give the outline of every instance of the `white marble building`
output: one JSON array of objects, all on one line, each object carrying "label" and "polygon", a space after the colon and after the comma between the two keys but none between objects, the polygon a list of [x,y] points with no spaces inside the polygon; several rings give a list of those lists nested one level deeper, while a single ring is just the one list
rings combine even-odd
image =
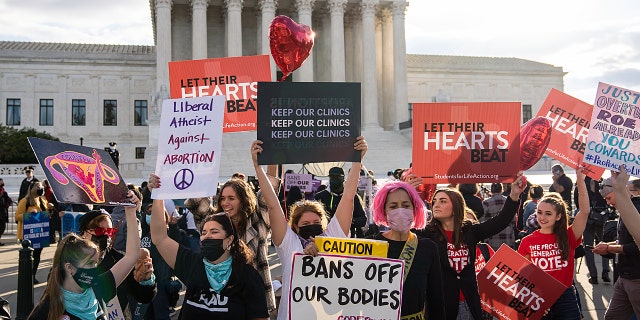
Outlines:
[{"label": "white marble building", "polygon": [[[412,8],[403,0],[150,0],[156,46],[135,46],[10,42],[0,42],[0,121],[18,127],[31,127],[48,132],[66,142],[79,144],[82,136],[84,145],[105,148],[109,141],[117,141],[121,156],[121,170],[126,177],[142,178],[154,168],[157,148],[157,116],[153,112],[155,98],[162,85],[168,86],[168,61],[244,55],[269,54],[268,27],[274,16],[283,14],[312,27],[317,36],[311,57],[293,75],[293,81],[349,81],[362,83],[363,131],[371,147],[364,165],[382,176],[388,170],[407,166],[411,160],[410,103],[438,101],[523,101],[523,120],[535,114],[551,88],[563,90],[563,71],[561,67],[514,58],[443,56],[405,54],[404,13]],[[252,172],[248,148],[256,132],[224,134],[221,176],[229,176],[236,171]]]}]

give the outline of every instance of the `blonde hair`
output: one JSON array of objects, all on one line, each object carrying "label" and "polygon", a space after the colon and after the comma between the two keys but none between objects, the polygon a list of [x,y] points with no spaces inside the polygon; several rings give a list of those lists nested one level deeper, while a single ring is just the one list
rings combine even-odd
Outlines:
[{"label": "blonde hair", "polygon": [[321,220],[322,230],[326,229],[328,222],[328,218],[323,204],[319,203],[318,201],[304,200],[300,200],[291,205],[289,210],[290,214],[289,219],[289,224],[295,231],[298,223],[302,216],[306,212],[312,212],[319,216]]}]

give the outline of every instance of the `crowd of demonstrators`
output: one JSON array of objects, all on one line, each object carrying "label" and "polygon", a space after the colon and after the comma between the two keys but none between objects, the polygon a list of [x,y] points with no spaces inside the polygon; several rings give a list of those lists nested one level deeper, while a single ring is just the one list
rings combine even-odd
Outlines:
[{"label": "crowd of demonstrators", "polygon": [[390,230],[376,234],[375,239],[389,242],[387,257],[395,259],[403,259],[405,263],[402,298],[401,315],[404,319],[445,319],[443,291],[442,271],[437,246],[432,240],[425,238],[419,238],[410,228],[420,229],[424,228],[428,222],[427,209],[415,188],[408,183],[400,181],[392,181],[383,185],[374,199],[373,208],[374,223],[385,226]]},{"label": "crowd of demonstrators", "polygon": [[[332,167],[329,171],[329,184],[327,188],[315,194],[314,199],[322,203],[330,219],[333,217],[337,210],[338,204],[344,195],[345,176],[344,171],[341,167]],[[360,196],[356,193],[353,201],[354,205],[352,218],[351,233],[351,237],[363,238],[364,234],[362,228],[366,225],[367,219]],[[358,178],[359,176],[360,169],[358,169]]]},{"label": "crowd of demonstrators", "polygon": [[587,223],[589,208],[589,201],[585,179],[585,175],[580,168],[576,171],[580,205],[581,209],[575,216],[571,225],[569,225],[570,211],[564,200],[552,195],[548,195],[539,200],[536,216],[540,229],[523,238],[517,251],[534,264],[565,285],[567,289],[553,305],[545,317],[547,319],[581,319],[581,313],[575,287],[573,286],[574,278],[575,250],[580,244],[583,232]]},{"label": "crowd of demonstrators", "polygon": [[433,220],[422,230],[415,230],[418,236],[428,238],[434,241],[437,246],[443,275],[444,287],[443,294],[445,301],[446,319],[482,319],[482,313],[474,265],[476,254],[476,244],[508,227],[516,213],[522,186],[522,172],[519,172],[511,187],[511,192],[504,205],[501,212],[495,217],[484,222],[475,224],[465,217],[466,205],[463,197],[458,190],[449,188],[437,190],[433,196],[432,203]]},{"label": "crowd of demonstrators", "polygon": [[[100,262],[100,250],[94,242],[84,239],[73,233],[64,237],[57,246],[54,256],[50,276],[45,291],[38,303],[32,311],[28,318],[34,320],[60,320],[64,315],[69,319],[95,319],[104,320],[108,319],[107,303],[116,296],[117,287],[129,276],[140,255],[140,240],[136,229],[130,228],[127,233],[127,242],[125,255],[104,272],[99,268]],[[136,223],[136,214],[134,206],[125,208],[127,220],[131,225]],[[131,202],[135,204],[139,201],[131,191],[128,195]]]},{"label": "crowd of demonstrators", "polygon": [[[6,229],[7,224],[9,221],[9,207],[12,205],[13,201],[9,196],[5,188],[4,181],[0,177],[0,239],[4,233]],[[4,246],[4,243],[0,242],[0,246]]]},{"label": "crowd of demonstrators", "polygon": [[[263,150],[263,145],[261,141],[253,141],[251,148],[252,159],[262,194],[271,222],[272,240],[276,247],[283,269],[283,292],[289,292],[289,288],[292,266],[292,257],[294,253],[303,252],[307,254],[317,254],[317,248],[310,239],[319,235],[324,235],[334,237],[348,237],[351,229],[354,201],[357,189],[361,162],[353,162],[342,192],[342,196],[337,205],[334,216],[329,220],[323,205],[315,201],[303,200],[292,204],[290,208],[291,215],[288,222],[285,216],[275,191],[271,187],[270,183],[262,167],[258,164],[257,157]],[[281,299],[278,311],[278,319],[287,319],[289,307],[287,299]],[[361,151],[361,161],[366,152],[367,144],[363,137],[358,137],[353,149]]]},{"label": "crowd of demonstrators", "polygon": [[[501,212],[507,197],[502,194],[502,183],[491,183],[491,193],[490,197],[482,201],[482,205],[484,209],[484,215],[478,219],[480,223],[489,220],[496,216]],[[515,247],[515,237],[514,232],[516,228],[515,223],[515,215],[508,227],[504,228],[499,232],[489,237],[485,240],[494,250],[498,250],[503,243],[514,249]]]},{"label": "crowd of demonstrators", "polygon": [[483,201],[478,195],[478,187],[476,183],[469,183],[465,184],[459,184],[458,187],[459,192],[462,194],[464,201],[465,199],[466,206],[472,210],[478,219],[482,219],[484,214],[485,214],[484,210]]}]

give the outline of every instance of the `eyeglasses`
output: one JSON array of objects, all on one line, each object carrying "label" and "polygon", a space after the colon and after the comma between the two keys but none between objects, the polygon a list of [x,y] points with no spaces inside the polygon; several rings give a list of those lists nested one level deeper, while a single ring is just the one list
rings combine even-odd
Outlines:
[{"label": "eyeglasses", "polygon": [[117,228],[109,228],[97,227],[94,229],[93,230],[96,236],[99,236],[106,235],[110,237],[114,236],[117,232]]}]

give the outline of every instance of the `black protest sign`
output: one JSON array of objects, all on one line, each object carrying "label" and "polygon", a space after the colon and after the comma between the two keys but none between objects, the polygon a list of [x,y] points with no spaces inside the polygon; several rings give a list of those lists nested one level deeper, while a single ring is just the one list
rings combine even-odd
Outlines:
[{"label": "black protest sign", "polygon": [[301,83],[279,82],[258,82],[258,89],[258,118],[257,139],[263,141],[263,151],[258,157],[259,164],[296,164],[320,162],[345,161],[360,162],[360,151],[354,150],[353,146],[361,131],[361,89],[359,83]]}]

